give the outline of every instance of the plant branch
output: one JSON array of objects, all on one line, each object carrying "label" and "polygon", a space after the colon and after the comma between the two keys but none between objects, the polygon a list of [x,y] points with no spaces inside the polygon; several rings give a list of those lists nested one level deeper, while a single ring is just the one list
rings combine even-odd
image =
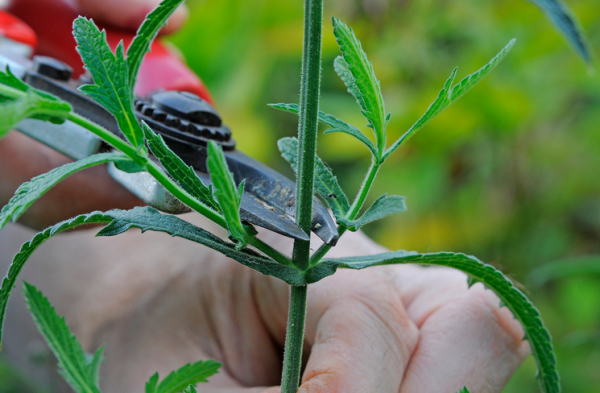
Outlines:
[{"label": "plant branch", "polygon": [[302,353],[304,338],[306,310],[306,303],[308,286],[291,286],[290,303],[288,314],[287,329],[285,344],[285,352],[281,392],[284,393],[296,393],[299,385],[302,362]]},{"label": "plant branch", "polygon": [[[304,31],[298,139],[299,139],[296,205],[296,222],[309,236],[312,224],[312,215],[318,124],[321,70],[321,55],[323,16],[323,0],[305,0],[304,19]],[[292,286],[291,291],[282,378],[282,393],[295,393],[299,387],[305,324],[307,286]],[[292,261],[297,268],[304,271],[308,268],[310,256],[310,241],[303,241],[295,240]]]},{"label": "plant branch", "polygon": [[289,266],[294,266],[290,258],[289,258],[254,236],[248,236],[248,243],[253,246],[257,249],[281,264]]}]

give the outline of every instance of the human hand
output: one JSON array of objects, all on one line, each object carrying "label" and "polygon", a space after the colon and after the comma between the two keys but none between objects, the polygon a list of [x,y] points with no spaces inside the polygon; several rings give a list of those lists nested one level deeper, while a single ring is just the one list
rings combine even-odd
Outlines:
[{"label": "human hand", "polygon": [[[18,221],[35,229],[41,229],[68,218],[95,210],[109,210],[115,208],[129,209],[142,203],[109,176],[104,167],[94,167],[78,173],[58,185],[36,203]],[[13,195],[18,186],[36,176],[47,172],[70,161],[69,159],[31,139],[13,131],[0,141],[0,207],[6,204]],[[160,0],[105,0],[101,1],[91,0],[79,0],[80,12],[106,24],[134,31],[138,28],[147,13],[158,4]],[[185,7],[180,7],[173,15],[161,33],[172,32],[180,28],[186,19],[187,11]],[[23,6],[33,7],[37,0],[33,1],[28,0]],[[63,0],[50,0],[58,2]]]},{"label": "human hand", "polygon": [[[289,287],[281,281],[262,275],[210,250],[164,234],[132,231],[114,238],[92,238],[88,231],[58,237],[46,246],[42,256],[36,256],[29,262],[31,271],[25,279],[41,287],[90,351],[106,343],[101,387],[107,392],[136,392],[156,370],[163,376],[186,363],[212,358],[224,364],[219,374],[200,387],[202,392],[241,393],[275,393],[279,384],[286,327]],[[479,284],[467,289],[466,276],[459,272],[444,268],[425,268],[407,265],[370,268],[363,272],[342,271],[309,287],[305,354],[306,364],[300,393],[342,392],[347,393],[455,393],[464,386],[477,393],[499,393],[528,352],[528,343],[521,341],[522,329],[506,308],[498,309],[498,299]],[[331,256],[363,255],[382,251],[361,233],[349,233],[341,239]],[[213,224],[196,215],[187,215],[188,219],[212,232],[220,233]],[[269,235],[268,243],[282,241],[275,235]]]}]

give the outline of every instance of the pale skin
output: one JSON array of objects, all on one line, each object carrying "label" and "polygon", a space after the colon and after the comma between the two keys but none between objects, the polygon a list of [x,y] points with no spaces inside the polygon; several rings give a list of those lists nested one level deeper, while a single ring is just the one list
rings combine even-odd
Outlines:
[{"label": "pale skin", "polygon": [[[34,254],[22,277],[40,288],[59,309],[88,351],[106,343],[101,386],[104,392],[140,392],[149,376],[158,370],[162,376],[188,362],[211,358],[224,363],[220,373],[198,387],[200,392],[245,393],[275,393],[280,379],[289,289],[285,283],[256,272],[199,245],[158,233],[132,231],[114,238],[93,238],[94,228],[58,236]],[[465,275],[451,269],[410,266],[389,266],[357,271],[342,271],[309,287],[305,354],[306,366],[302,379],[301,393],[455,393],[465,385],[474,393],[499,393],[529,351],[528,343],[521,340],[522,329],[506,308],[499,309],[497,297],[478,284],[468,290]],[[39,201],[21,221],[30,227],[40,228],[80,213],[113,208],[128,208],[140,204],[99,167],[76,174]],[[19,184],[68,160],[15,132],[0,140],[0,204],[5,204]],[[123,0],[80,1],[91,15],[124,27],[134,27],[133,20],[154,5],[132,0],[125,8]],[[29,338],[23,326],[31,323],[25,313],[17,311],[21,296],[15,291],[5,335],[7,350],[24,348]],[[361,255],[383,251],[363,234],[348,233],[331,252],[330,256]],[[18,241],[25,241],[33,233],[12,225],[0,237],[0,263],[6,268]],[[225,235],[222,230],[195,213],[182,217],[217,234]],[[266,232],[262,239],[289,253],[291,242]],[[186,18],[184,10],[168,26],[176,30]]]}]

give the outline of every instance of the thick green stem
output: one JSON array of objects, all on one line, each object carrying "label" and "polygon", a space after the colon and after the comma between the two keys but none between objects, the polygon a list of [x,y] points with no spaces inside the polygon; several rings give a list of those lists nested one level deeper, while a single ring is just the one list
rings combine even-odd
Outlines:
[{"label": "thick green stem", "polygon": [[281,393],[296,393],[299,385],[302,362],[302,353],[304,338],[306,310],[307,286],[292,286],[291,290],[285,346],[284,366],[283,371]]},{"label": "thick green stem", "polygon": [[296,209],[296,222],[308,235],[311,229],[314,180],[314,171],[316,155],[316,146],[318,126],[318,117],[321,73],[321,45],[323,9],[323,0],[305,0],[305,18],[303,56],[301,80],[299,123],[299,143]]},{"label": "thick green stem", "polygon": [[[298,139],[299,139],[296,205],[296,223],[309,235],[312,223],[312,215],[318,120],[321,74],[321,55],[323,16],[323,0],[305,0],[303,53],[302,64]],[[307,286],[301,287],[292,287],[290,300],[282,380],[282,393],[295,393],[299,386],[306,311],[306,302]],[[294,266],[304,271],[309,267],[310,251],[310,242],[295,240],[292,259]]]}]

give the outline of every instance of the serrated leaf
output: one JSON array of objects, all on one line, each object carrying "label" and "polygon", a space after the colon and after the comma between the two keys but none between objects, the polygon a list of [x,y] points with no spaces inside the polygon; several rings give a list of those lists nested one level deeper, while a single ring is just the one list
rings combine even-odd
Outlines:
[{"label": "serrated leaf", "polygon": [[150,378],[147,382],[145,386],[145,393],[156,393],[156,389],[158,384],[159,379],[159,375],[156,371]]},{"label": "serrated leaf", "polygon": [[207,167],[210,173],[211,179],[214,187],[213,194],[218,202],[222,213],[226,221],[229,232],[232,237],[238,241],[237,246],[240,249],[246,246],[248,235],[241,222],[239,212],[243,189],[238,189],[236,185],[232,174],[229,170],[225,157],[220,146],[211,140],[208,145],[208,150]]},{"label": "serrated leaf", "polygon": [[145,55],[150,49],[152,42],[162,27],[166,25],[168,19],[184,0],[164,0],[152,11],[146,17],[129,47],[127,53],[127,62],[129,78],[129,87],[134,88],[138,72]]},{"label": "serrated leaf", "polygon": [[47,121],[57,124],[62,124],[69,115],[72,109],[69,104],[49,94],[31,87],[13,75],[7,64],[6,73],[0,72],[0,84],[7,86],[14,90],[16,94],[9,96],[4,95],[0,90],[0,95],[3,99],[0,103],[0,138],[2,137],[23,119],[30,118]]},{"label": "serrated leaf", "polygon": [[39,330],[44,337],[50,348],[57,358],[60,373],[74,390],[79,393],[100,393],[91,369],[95,366],[87,362],[85,354],[76,338],[69,330],[65,322],[64,318],[59,316],[49,302],[37,288],[25,282],[23,290],[27,306],[33,317]]},{"label": "serrated leaf", "polygon": [[166,144],[161,136],[157,134],[143,121],[142,125],[150,150],[166,170],[186,192],[206,205],[216,211],[220,211],[219,204],[214,200],[212,187],[205,185],[197,175],[194,169],[183,162],[183,160],[172,151]]},{"label": "serrated leaf", "polygon": [[7,133],[22,120],[29,118],[49,121],[56,124],[60,124],[64,122],[69,115],[71,111],[70,105],[64,102],[56,100],[50,100],[41,96],[34,91],[29,91],[20,98],[0,103],[0,138]]},{"label": "serrated leaf", "polygon": [[457,253],[444,253],[420,254],[415,252],[397,251],[367,256],[332,259],[325,259],[307,271],[307,283],[313,283],[335,273],[338,268],[363,269],[371,266],[401,264],[413,264],[446,266],[460,270],[475,278],[494,291],[512,312],[522,325],[525,331],[540,372],[540,385],[543,393],[560,393],[559,375],[556,365],[556,360],[550,334],[544,325],[539,312],[523,292],[516,288],[506,276],[492,266],[483,263],[474,257]]},{"label": "serrated leaf", "polygon": [[90,380],[96,385],[94,386],[99,386],[99,379],[100,379],[99,375],[100,367],[104,360],[103,355],[104,350],[104,346],[101,346],[94,354],[91,358],[91,360],[89,363],[88,372]]},{"label": "serrated leaf", "polygon": [[457,71],[456,67],[445,83],[437,98],[429,107],[423,116],[404,134],[391,146],[385,152],[383,156],[383,161],[394,151],[431,120],[449,106],[456,101],[488,74],[491,72],[508,53],[511,49],[516,41],[514,38],[487,64],[476,72],[465,77],[456,85],[452,87],[453,82]]},{"label": "serrated leaf", "polygon": [[155,391],[157,393],[180,393],[191,386],[193,388],[197,383],[208,382],[207,378],[217,373],[222,364],[212,360],[208,360],[206,361],[199,361],[195,363],[187,364],[177,370],[170,373],[165,379],[160,382]]},{"label": "serrated leaf", "polygon": [[191,386],[191,385],[183,392],[186,393],[197,393],[197,391],[194,386]]},{"label": "serrated leaf", "polygon": [[[318,120],[323,123],[331,127],[331,128],[325,131],[325,134],[336,132],[340,132],[348,134],[356,138],[366,146],[376,158],[379,158],[379,154],[371,141],[357,128],[329,114],[319,111]],[[299,113],[299,104],[289,104],[279,103],[277,104],[269,104],[270,107],[281,110],[297,114]]]},{"label": "serrated leaf", "polygon": [[6,69],[6,73],[0,72],[0,83],[4,85],[8,86],[23,92],[28,92],[32,88],[20,79],[15,76],[11,71],[9,66],[7,64]]},{"label": "serrated leaf", "polygon": [[406,211],[405,197],[395,195],[389,196],[386,193],[376,200],[370,208],[357,220],[347,220],[345,219],[337,220],[346,226],[352,231],[356,231],[361,227],[367,224],[393,214]]},{"label": "serrated leaf", "polygon": [[2,327],[10,294],[15,285],[16,280],[27,260],[38,247],[51,237],[63,231],[82,225],[104,223],[109,224],[99,232],[96,236],[114,236],[122,233],[132,228],[139,228],[144,232],[148,230],[162,232],[207,246],[240,263],[264,274],[276,277],[291,285],[298,286],[306,285],[304,274],[293,266],[283,265],[250,249],[238,250],[233,244],[228,243],[206,231],[191,224],[175,216],[165,215],[150,207],[137,207],[129,211],[115,210],[104,212],[95,212],[75,217],[57,224],[35,235],[32,240],[22,245],[21,249],[15,256],[7,274],[2,281],[0,288],[0,344],[2,337]]},{"label": "serrated leaf", "polygon": [[[319,157],[316,157],[315,170],[315,191],[325,199],[332,210],[337,220],[344,218],[350,208],[347,197],[339,185],[337,179]],[[284,159],[288,161],[295,172],[297,172],[298,160],[298,139],[294,137],[287,137],[278,140],[278,147]]]},{"label": "serrated leaf", "polygon": [[577,18],[561,0],[528,0],[543,10],[547,17],[564,37],[571,46],[581,57],[588,65],[592,63],[592,56],[591,49]]},{"label": "serrated leaf", "polygon": [[334,29],[334,33],[342,53],[343,58],[338,58],[334,63],[335,68],[338,73],[348,88],[349,92],[354,95],[362,109],[364,115],[373,129],[376,136],[378,152],[384,152],[386,141],[386,127],[384,102],[381,90],[380,83],[377,79],[374,72],[372,62],[369,61],[366,54],[363,50],[360,42],[356,37],[352,29],[336,18],[332,18]]},{"label": "serrated leaf", "polygon": [[142,148],[144,141],[144,135],[140,125],[133,111],[131,88],[129,83],[128,66],[124,56],[124,49],[122,41],[118,45],[114,54],[107,43],[105,31],[100,31],[93,21],[80,16],[73,23],[73,32],[77,45],[77,49],[85,65],[86,69],[90,71],[95,84],[82,85],[79,90],[95,100],[110,112],[116,119],[120,129],[132,145],[137,148]]},{"label": "serrated leaf", "polygon": [[100,153],[81,160],[58,167],[47,173],[36,177],[30,181],[23,184],[16,190],[15,194],[0,212],[0,230],[11,220],[15,221],[36,201],[57,184],[67,177],[79,171],[93,166],[110,162],[122,161],[127,162],[131,160],[123,154],[107,153]]}]

